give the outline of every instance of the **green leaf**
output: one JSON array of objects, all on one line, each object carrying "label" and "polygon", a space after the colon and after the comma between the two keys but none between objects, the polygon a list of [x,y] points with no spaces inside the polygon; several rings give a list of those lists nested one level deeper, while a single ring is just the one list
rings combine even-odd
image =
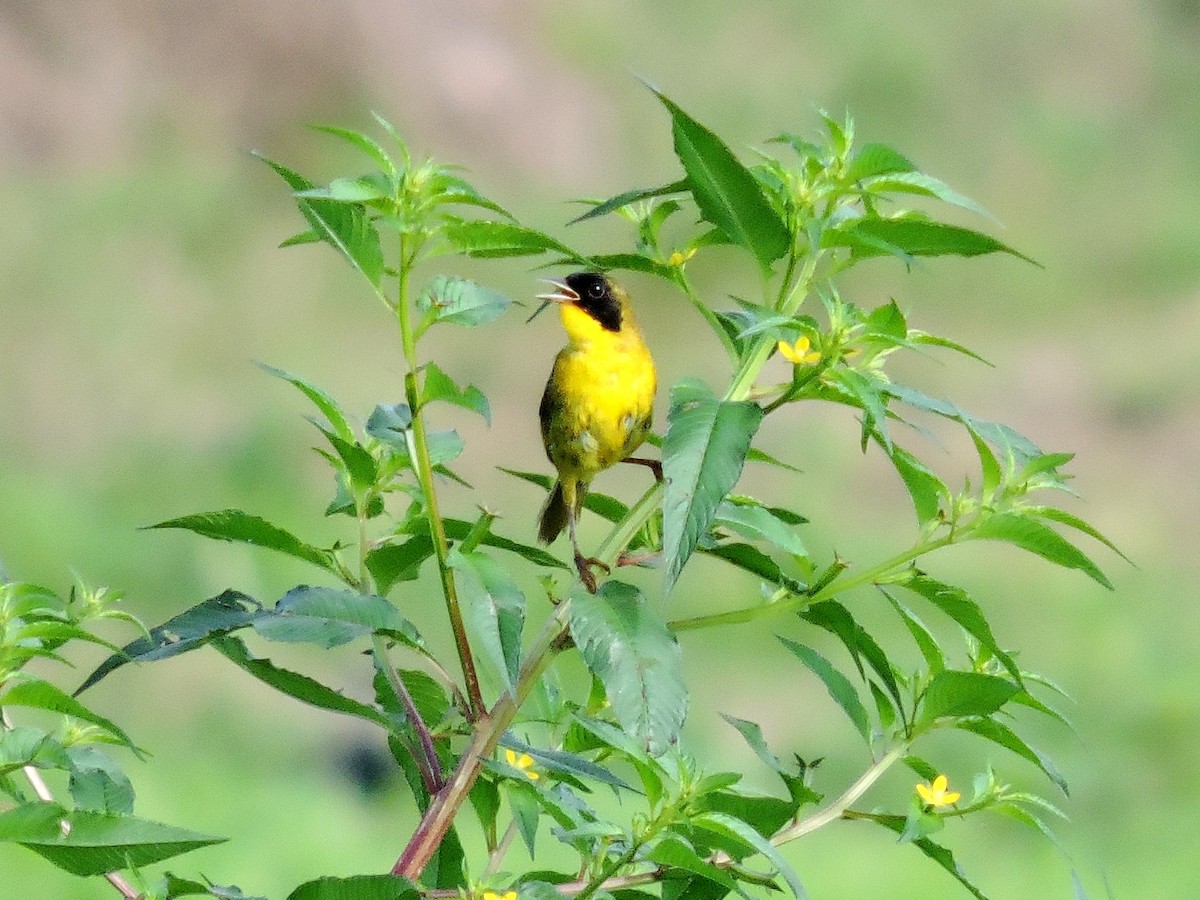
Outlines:
[{"label": "green leaf", "polygon": [[579,265],[590,266],[588,258],[554,238],[540,231],[513,223],[478,220],[450,220],[444,230],[445,237],[458,252],[477,258],[492,258],[534,255],[550,251],[561,253]]},{"label": "green leaf", "polygon": [[238,509],[227,509],[211,512],[194,514],[167,520],[147,527],[151,529],[184,529],[208,538],[267,548],[302,560],[334,574],[338,573],[337,555],[331,550],[316,547],[302,541],[290,532],[261,518]]},{"label": "green leaf", "polygon": [[188,896],[200,896],[216,898],[220,900],[268,900],[264,897],[247,895],[235,886],[216,885],[206,879],[202,882],[181,878],[167,871],[154,885],[150,896],[167,900]]},{"label": "green leaf", "polygon": [[1113,585],[1091,559],[1052,528],[1030,516],[1013,513],[995,513],[985,517],[968,535],[973,539],[987,539],[1004,541],[1064,567],[1080,570],[1104,587],[1112,591]]},{"label": "green leaf", "polygon": [[1065,780],[1049,758],[1032,747],[1008,726],[990,717],[969,718],[956,724],[958,728],[978,735],[1008,749],[1036,765],[1065,795],[1069,796],[1069,789]]},{"label": "green leaf", "polygon": [[1019,668],[1009,654],[1000,647],[987,620],[978,604],[962,589],[924,576],[917,576],[902,584],[905,588],[923,597],[947,614],[1000,661],[1018,684],[1022,684],[1022,675]]},{"label": "green leaf", "polygon": [[[989,900],[986,896],[969,881],[956,861],[951,851],[925,837],[914,839],[912,842],[922,853],[935,862],[956,879],[973,896],[979,900]],[[904,835],[906,820],[904,816],[883,816],[871,816],[871,820],[899,835]]]},{"label": "green leaf", "polygon": [[822,681],[830,695],[850,719],[865,741],[870,742],[871,725],[868,713],[852,683],[826,659],[815,650],[783,636],[776,637]]},{"label": "green leaf", "polygon": [[653,755],[659,755],[676,743],[687,709],[686,686],[682,677],[680,648],[674,637],[654,614],[642,593],[632,585],[610,579],[603,584],[595,596],[581,590],[573,593],[570,614],[571,633],[586,665],[602,682],[618,722]]},{"label": "green leaf", "polygon": [[752,545],[743,543],[722,543],[711,547],[702,545],[698,548],[698,552],[721,559],[740,569],[756,576],[766,582],[775,586],[783,585],[794,591],[802,592],[805,587],[784,573],[773,559]]},{"label": "green leaf", "polygon": [[[1062,524],[1086,534],[1104,545],[1132,565],[1132,561],[1110,540],[1088,523],[1080,518],[1059,508],[1047,506],[1028,506],[1023,508],[1023,512],[1028,515],[1032,515]],[[1054,456],[1071,458],[1070,454],[1058,454]]]},{"label": "green leaf", "polygon": [[514,821],[531,858],[535,859],[536,836],[540,819],[540,810],[537,791],[530,785],[512,781],[504,783],[505,793]]},{"label": "green leaf", "polygon": [[893,173],[906,173],[914,171],[915,167],[909,159],[892,147],[879,143],[868,142],[863,144],[855,154],[846,173],[845,180],[852,183],[877,176]]},{"label": "green leaf", "polygon": [[877,196],[890,193],[904,193],[932,197],[947,203],[973,212],[985,218],[995,221],[994,217],[983,207],[969,198],[955,191],[938,179],[916,171],[883,174],[866,179],[862,186],[867,193]]},{"label": "green leaf", "polygon": [[687,180],[683,179],[664,186],[642,189],[631,189],[602,202],[596,203],[591,209],[566,224],[571,225],[593,218],[602,216],[640,201],[658,197],[684,193],[688,191],[689,187]]},{"label": "green leaf", "polygon": [[416,580],[419,576],[421,565],[434,554],[433,538],[426,534],[418,534],[399,544],[389,544],[377,547],[367,553],[366,564],[379,594],[386,595],[396,583]]},{"label": "green leaf", "polygon": [[[39,854],[55,865],[75,875],[86,877],[100,875],[116,870],[146,866],[198,848],[222,842],[224,838],[215,837],[126,815],[112,815],[80,810],[68,812],[52,803],[31,803],[0,813],[0,841],[20,844]],[[60,822],[69,824],[69,830],[64,834]]]},{"label": "green leaf", "polygon": [[934,473],[912,454],[893,444],[888,455],[905,485],[912,500],[918,523],[923,526],[937,518],[943,502],[949,499],[949,492],[945,485]]},{"label": "green leaf", "polygon": [[140,757],[141,752],[124,730],[110,720],[92,711],[79,701],[56,686],[44,680],[21,672],[18,676],[10,676],[7,690],[0,694],[0,707],[17,706],[42,709],[69,716],[97,726],[110,734]]},{"label": "green leaf", "polygon": [[541,748],[527,744],[517,738],[510,732],[506,732],[501,739],[500,744],[519,753],[528,753],[542,769],[562,775],[572,776],[579,779],[599,781],[612,787],[628,790],[632,790],[629,784],[606,768],[580,755],[566,751]]},{"label": "green leaf", "polygon": [[727,527],[750,540],[764,540],[790,554],[803,558],[807,557],[806,549],[791,526],[771,510],[759,504],[744,502],[734,502],[728,499],[721,502],[714,517],[714,525]]},{"label": "green leaf", "polygon": [[75,808],[97,812],[117,814],[132,814],[134,802],[134,789],[129,779],[115,762],[96,747],[87,745],[74,745],[68,749],[71,771],[69,789]]},{"label": "green leaf", "polygon": [[675,151],[687,175],[688,186],[704,219],[718,228],[733,242],[750,251],[764,270],[790,250],[791,236],[779,215],[767,199],[754,176],[716,134],[693,119],[669,98],[658,90],[651,88],[672,116]]},{"label": "green leaf", "polygon": [[274,609],[260,614],[252,624],[256,632],[273,641],[309,643],[328,649],[374,633],[390,637],[414,648],[423,648],[423,642],[415,627],[387,599],[350,590],[300,585],[287,592],[277,603]]},{"label": "green leaf", "polygon": [[423,404],[439,401],[447,402],[479,414],[490,427],[491,421],[490,405],[485,395],[475,385],[469,385],[466,389],[461,388],[431,361],[426,365],[423,387]]},{"label": "green leaf", "polygon": [[717,812],[707,812],[693,818],[690,824],[694,827],[716,833],[743,843],[768,859],[788,884],[796,898],[805,898],[807,895],[797,875],[775,846],[748,824],[732,816]]},{"label": "green leaf", "polygon": [[378,461],[357,441],[344,439],[335,433],[317,424],[316,428],[324,434],[344,466],[353,487],[361,491],[373,487],[378,476]]},{"label": "green leaf", "polygon": [[739,732],[761,761],[774,771],[780,773],[785,773],[785,770],[778,758],[769,748],[762,734],[761,727],[756,723],[721,713],[721,717]]},{"label": "green leaf", "polygon": [[472,327],[487,324],[495,320],[511,306],[512,302],[507,296],[468,279],[448,276],[436,276],[417,298],[416,306],[433,321]]},{"label": "green leaf", "polygon": [[375,707],[352,699],[304,675],[275,666],[269,659],[254,657],[239,638],[229,635],[212,640],[214,647],[234,663],[268,685],[303,702],[316,707],[355,716],[382,726],[386,729],[393,725],[388,716]]},{"label": "green leaf", "polygon": [[324,390],[299,376],[263,363],[258,363],[259,367],[269,374],[290,383],[303,393],[318,409],[326,418],[336,434],[348,441],[354,440],[354,433],[348,419],[335,400]]},{"label": "green leaf", "polygon": [[874,434],[885,450],[890,454],[892,445],[887,429],[887,394],[880,379],[868,376],[853,369],[838,367],[831,372],[827,383],[842,393],[851,404],[859,408],[862,412],[861,448],[865,450],[869,438]]},{"label": "green leaf", "polygon": [[328,876],[304,883],[289,894],[287,900],[405,900],[419,897],[418,889],[405,878],[396,875],[385,874],[381,875],[362,875],[343,878]]},{"label": "green leaf", "polygon": [[42,729],[32,727],[23,726],[19,727],[0,729],[0,778],[9,772],[31,765],[40,768],[69,769],[72,761],[60,742]]},{"label": "green leaf", "polygon": [[843,643],[857,666],[860,676],[866,679],[861,659],[865,658],[885,685],[897,708],[903,710],[904,706],[892,664],[883,650],[875,640],[853,617],[849,610],[835,600],[829,600],[813,605],[801,613],[801,618],[836,635]]},{"label": "green leaf", "polygon": [[412,423],[412,411],[406,403],[377,404],[365,423],[365,430],[368,435],[407,455],[408,451],[408,432]]},{"label": "green leaf", "polygon": [[679,837],[669,835],[657,843],[647,855],[649,860],[662,866],[688,871],[721,885],[730,890],[735,889],[735,880],[726,870],[713,865],[703,859],[686,843]]},{"label": "green leaf", "polygon": [[314,188],[313,183],[286,167],[254,152],[254,155],[277,172],[293,190],[301,213],[318,236],[336,249],[378,290],[384,269],[379,237],[365,210],[360,205],[343,203],[332,200],[300,196]]},{"label": "green leaf", "polygon": [[[482,545],[514,553],[523,558],[538,565],[566,569],[571,569],[565,563],[540,548],[515,541],[495,534],[490,531],[479,541]],[[447,518],[443,523],[447,536],[452,540],[462,541],[472,531],[473,523],[463,520]]]},{"label": "green leaf", "polygon": [[855,256],[866,257],[885,255],[896,255],[903,259],[922,256],[960,255],[968,257],[999,252],[1007,253],[1038,266],[1036,261],[986,234],[961,227],[914,217],[886,218],[864,216],[850,220],[825,232],[824,246],[850,248]]},{"label": "green leaf", "polygon": [[481,550],[463,552],[454,547],[449,554],[448,564],[467,575],[464,597],[466,618],[473,637],[471,644],[487,658],[506,689],[513,690],[520,668],[521,638],[525,614],[525,596],[505,569]]},{"label": "green leaf", "polygon": [[683,380],[673,388],[667,433],[663,443],[663,466],[666,482],[663,505],[663,542],[666,589],[670,590],[701,537],[709,531],[719,506],[738,481],[753,437],[763,418],[762,409],[754,403],[717,400],[701,382]]},{"label": "green leaf", "polygon": [[148,638],[140,638],[126,645],[121,652],[108,658],[75,691],[76,696],[127,662],[144,662],[172,657],[204,645],[216,637],[249,625],[262,610],[261,604],[240,592],[228,590],[215,597],[208,599],[150,631]]},{"label": "green leaf", "polygon": [[996,676],[966,671],[944,670],[935,674],[923,693],[917,725],[927,725],[942,717],[988,716],[998,710],[1018,693],[1019,687],[1006,679]]},{"label": "green leaf", "polygon": [[338,126],[323,124],[312,124],[312,128],[317,131],[335,136],[361,151],[373,160],[384,174],[394,183],[398,181],[399,172],[390,156],[375,140],[360,132]]},{"label": "green leaf", "polygon": [[930,673],[935,674],[942,671],[945,667],[944,656],[936,639],[916,614],[887,591],[880,588],[880,590],[900,617],[913,638],[924,659]]}]

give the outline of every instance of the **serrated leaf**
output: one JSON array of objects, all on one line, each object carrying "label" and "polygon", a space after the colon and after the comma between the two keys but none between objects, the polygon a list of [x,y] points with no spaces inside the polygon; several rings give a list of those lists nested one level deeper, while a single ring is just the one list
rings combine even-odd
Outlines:
[{"label": "serrated leaf", "polygon": [[[1045,506],[1029,506],[1022,509],[1026,514],[1032,515],[1062,524],[1086,534],[1104,545],[1132,565],[1132,561],[1108,538],[1084,520],[1064,510],[1055,507]],[[1073,458],[1073,454],[1051,454],[1047,456],[1064,457],[1063,462]]]},{"label": "serrated leaf", "polygon": [[373,486],[378,475],[378,463],[371,453],[355,440],[347,440],[318,424],[317,427],[327,439],[343,465],[353,487],[361,491]]},{"label": "serrated leaf", "polygon": [[276,666],[271,660],[254,656],[240,639],[230,634],[213,640],[212,645],[231,661],[266,684],[300,701],[319,708],[355,716],[382,726],[386,729],[392,727],[389,717],[376,707],[352,699],[337,691],[307,676]]},{"label": "serrated leaf", "polygon": [[1000,647],[987,620],[978,604],[963,589],[923,576],[917,576],[902,584],[905,588],[921,596],[940,609],[993,654],[1005,667],[1018,684],[1022,684],[1022,673],[1011,656]]},{"label": "serrated leaf", "polygon": [[663,505],[663,546],[666,589],[671,589],[701,537],[708,533],[718,507],[738,481],[753,437],[763,418],[763,410],[754,403],[717,400],[702,383],[682,381],[673,388],[667,433],[663,443],[663,469],[666,482]]},{"label": "serrated leaf", "polygon": [[775,846],[766,838],[745,822],[726,814],[717,812],[707,812],[693,818],[691,823],[694,827],[714,832],[740,841],[768,859],[788,884],[795,896],[799,900],[808,897],[797,875]]},{"label": "serrated leaf", "polygon": [[310,643],[328,649],[374,633],[386,636],[417,649],[423,648],[423,642],[414,625],[405,618],[396,607],[382,597],[341,589],[300,585],[287,592],[272,610],[261,613],[252,624],[256,632],[273,641]]},{"label": "serrated leaf", "polygon": [[0,729],[0,778],[8,773],[29,765],[39,768],[51,768],[68,769],[71,765],[71,760],[62,744],[56,739],[42,729],[25,726]]},{"label": "serrated leaf", "polygon": [[[951,851],[925,837],[914,839],[912,842],[921,852],[940,866],[959,882],[968,892],[978,900],[989,900],[986,896],[969,880],[956,861]],[[871,816],[871,820],[899,835],[904,835],[906,821],[904,816]]]},{"label": "serrated leaf", "polygon": [[742,543],[723,543],[712,546],[699,546],[696,551],[705,555],[719,558],[775,586],[784,585],[795,591],[803,590],[803,586],[785,574],[773,559],[753,545]]},{"label": "serrated leaf", "polygon": [[880,174],[876,177],[870,177],[863,183],[863,188],[871,194],[904,193],[933,197],[944,202],[973,212],[985,218],[995,221],[995,217],[979,204],[967,197],[955,191],[938,179],[916,171],[898,171]]},{"label": "serrated leaf", "polygon": [[735,880],[726,870],[713,865],[700,857],[691,846],[678,837],[669,835],[654,845],[647,855],[649,860],[662,866],[691,872],[701,877],[717,883],[732,891],[735,887]]},{"label": "serrated leaf", "polygon": [[596,204],[586,212],[566,224],[571,225],[593,218],[602,216],[637,202],[658,197],[684,193],[689,189],[687,180],[683,179],[664,186],[641,189],[633,189],[621,193],[607,200]]},{"label": "serrated leaf", "polygon": [[835,600],[828,600],[811,606],[800,614],[803,619],[828,631],[838,637],[851,655],[862,678],[866,678],[861,659],[865,658],[885,686],[897,708],[903,712],[904,706],[893,667],[885,652],[875,640],[853,617],[849,610]]},{"label": "serrated leaf", "polygon": [[687,711],[687,693],[681,670],[681,655],[679,645],[636,587],[610,578],[594,596],[582,590],[573,593],[570,614],[570,631],[585,663],[603,684],[614,714],[621,726],[637,739],[651,755],[659,755],[675,744]]},{"label": "serrated leaf", "polygon": [[1028,515],[1020,515],[1013,513],[995,513],[985,517],[970,533],[971,539],[987,539],[1004,541],[1059,565],[1068,568],[1080,570],[1105,588],[1112,590],[1113,586],[1104,574],[1087,555],[1053,529]]},{"label": "serrated leaf", "polygon": [[901,478],[911,498],[919,524],[924,525],[936,518],[944,501],[949,499],[949,492],[942,480],[912,454],[893,444],[888,455]]},{"label": "serrated leaf", "polygon": [[912,637],[923,657],[930,674],[936,674],[945,668],[944,656],[936,639],[916,614],[891,594],[881,588],[880,590],[900,617]]},{"label": "serrated leaf", "polygon": [[267,548],[304,561],[336,575],[339,571],[335,552],[303,542],[289,531],[255,515],[236,509],[227,509],[189,515],[164,521],[147,527],[149,529],[182,529],[213,539]]},{"label": "serrated leaf", "polygon": [[377,591],[382,595],[386,595],[396,583],[415,580],[419,577],[421,565],[434,554],[433,538],[426,534],[414,536],[400,544],[389,544],[377,547],[368,552],[365,562],[374,582]]},{"label": "serrated leaf", "polygon": [[825,232],[824,247],[849,247],[856,256],[863,257],[894,255],[904,259],[926,256],[958,255],[968,257],[999,252],[1007,253],[1036,265],[1036,261],[986,234],[961,227],[914,217],[896,218],[883,218],[866,216],[850,220]]},{"label": "serrated leaf", "polygon": [[417,298],[417,308],[434,321],[471,327],[487,324],[495,320],[511,306],[512,302],[507,296],[468,279],[448,276],[436,276]]},{"label": "serrated leaf", "polygon": [[[66,871],[82,877],[101,875],[111,871],[149,865],[198,848],[221,842],[225,839],[126,815],[112,815],[80,810],[68,811],[52,803],[33,803],[0,813],[0,841],[20,844],[32,850]],[[65,821],[70,826],[65,833],[59,824]]]},{"label": "serrated leaf", "polygon": [[879,143],[868,142],[863,144],[854,155],[845,177],[847,182],[856,182],[876,176],[892,173],[904,173],[911,172],[916,168],[909,159],[890,146]]},{"label": "serrated leaf", "polygon": [[935,674],[922,694],[920,712],[916,725],[927,725],[942,717],[988,716],[995,712],[1018,693],[1019,687],[1006,679],[978,672],[944,670]]},{"label": "serrated leaf", "polygon": [[768,747],[759,725],[753,722],[721,713],[722,718],[736,729],[762,762],[774,771],[783,774],[785,770],[778,758]]},{"label": "serrated leaf", "polygon": [[75,692],[76,696],[118,668],[129,662],[144,662],[168,658],[200,647],[214,638],[250,624],[262,610],[261,604],[240,592],[228,590],[216,597],[210,598],[150,631],[149,637],[138,639],[126,645],[121,652],[108,658],[87,678]]},{"label": "serrated leaf", "polygon": [[387,175],[393,183],[398,180],[398,170],[390,156],[375,140],[360,132],[339,126],[323,124],[315,124],[311,126],[314,130],[335,136],[361,151],[375,162],[379,166],[382,173]]},{"label": "serrated leaf", "polygon": [[301,213],[318,236],[339,251],[347,261],[378,290],[384,268],[379,236],[364,209],[360,206],[327,199],[309,198],[300,195],[315,188],[312,182],[284,166],[260,154],[253,154],[275,170],[293,189]]},{"label": "serrated leaf", "polygon": [[71,773],[68,786],[75,808],[104,813],[119,814],[131,814],[134,806],[134,790],[130,780],[116,763],[96,747],[87,745],[74,745],[68,749]]},{"label": "serrated leaf", "polygon": [[520,753],[528,753],[540,767],[548,771],[583,779],[593,780],[617,788],[632,790],[629,784],[608,769],[580,755],[562,750],[553,750],[529,745],[518,739],[509,731],[501,738],[500,745]]},{"label": "serrated leaf", "polygon": [[489,403],[485,395],[475,385],[469,385],[465,388],[461,388],[431,361],[425,368],[424,374],[422,404],[441,401],[450,403],[479,414],[490,427],[491,421],[491,412]]},{"label": "serrated leaf", "polygon": [[1036,765],[1065,795],[1069,796],[1069,788],[1064,778],[1047,756],[1032,747],[1007,725],[990,717],[980,717],[967,719],[956,723],[956,727],[978,735],[1008,749]]},{"label": "serrated leaf", "polygon": [[554,238],[540,231],[513,223],[481,220],[451,220],[446,225],[443,232],[446,238],[457,251],[466,255],[479,258],[494,258],[533,255],[551,251],[562,254],[578,265],[589,266],[588,258]]},{"label": "serrated leaf", "polygon": [[49,682],[24,673],[9,677],[7,690],[0,694],[0,708],[18,706],[42,709],[72,717],[99,727],[141,757],[142,753],[125,731],[109,719],[94,712],[72,696]]},{"label": "serrated leaf", "polygon": [[846,714],[865,741],[870,742],[871,723],[868,713],[852,683],[816,650],[783,636],[777,636],[782,643],[808,668],[822,681],[830,695]]},{"label": "serrated leaf", "polygon": [[419,896],[418,889],[406,879],[395,875],[386,874],[382,875],[363,875],[348,877],[324,877],[304,883],[289,894],[287,900],[408,900]]},{"label": "serrated leaf", "polygon": [[794,556],[806,558],[807,554],[805,547],[791,526],[769,509],[761,505],[744,503],[733,503],[727,499],[721,502],[714,517],[714,525],[727,527],[749,540],[763,540]]},{"label": "serrated leaf", "polygon": [[259,367],[269,374],[291,384],[303,393],[318,409],[324,415],[336,434],[346,440],[353,440],[354,434],[348,419],[335,400],[324,390],[303,378],[278,368],[262,363],[258,363]]},{"label": "serrated leaf", "polygon": [[651,89],[671,114],[675,151],[687,175],[688,186],[704,219],[718,228],[733,242],[750,251],[764,270],[789,251],[791,237],[780,216],[764,195],[756,178],[716,134],[692,118],[662,92]]},{"label": "serrated leaf", "polygon": [[508,573],[489,556],[478,550],[463,552],[454,547],[448,558],[448,564],[467,575],[463,600],[467,622],[473,637],[471,644],[488,659],[494,672],[501,677],[504,689],[514,689],[520,665],[521,637],[525,613],[525,596]]}]

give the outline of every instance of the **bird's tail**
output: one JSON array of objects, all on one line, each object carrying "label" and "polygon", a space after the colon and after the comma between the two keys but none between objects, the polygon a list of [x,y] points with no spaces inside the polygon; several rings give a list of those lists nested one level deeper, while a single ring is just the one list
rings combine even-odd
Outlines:
[{"label": "bird's tail", "polygon": [[569,512],[561,481],[557,481],[542,510],[539,521],[538,540],[544,544],[549,544],[559,535],[568,524]]}]

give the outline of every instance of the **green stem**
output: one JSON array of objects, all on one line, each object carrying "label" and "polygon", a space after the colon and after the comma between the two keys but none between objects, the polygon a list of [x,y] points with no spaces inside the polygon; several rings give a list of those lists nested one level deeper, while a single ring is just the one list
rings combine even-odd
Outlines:
[{"label": "green stem", "polygon": [[557,606],[530,648],[523,664],[513,691],[502,694],[493,707],[476,721],[470,740],[449,780],[434,796],[410,840],[391,872],[416,882],[443,840],[478,777],[484,763],[495,751],[501,737],[513,720],[534,685],[554,657],[559,640],[566,630],[571,601],[565,600]]},{"label": "green stem", "polygon": [[373,637],[373,651],[376,662],[404,709],[409,722],[417,736],[420,747],[420,754],[414,751],[413,756],[427,790],[432,794],[439,790],[443,785],[442,774],[433,739],[428,727],[420,714],[410,693],[388,655],[386,640],[376,633]]},{"label": "green stem", "polygon": [[909,744],[905,743],[893,748],[870,767],[840,796],[827,806],[805,819],[784,828],[771,837],[771,843],[775,846],[779,846],[808,834],[840,818],[887,770],[907,753]]},{"label": "green stem", "polygon": [[954,541],[953,535],[946,535],[940,538],[925,541],[862,572],[835,579],[812,594],[786,594],[782,599],[757,606],[669,622],[668,627],[675,632],[722,625],[743,624],[764,616],[797,611],[863,585],[875,583],[905,566],[921,556],[948,545]]},{"label": "green stem", "polygon": [[417,382],[416,341],[412,326],[408,290],[408,279],[416,254],[416,248],[409,252],[403,233],[400,238],[400,257],[397,305],[402,345],[407,367],[404,378],[406,401],[412,413],[410,448],[414,466],[424,498],[443,594],[463,673],[466,692],[470,708],[464,712],[472,722],[482,714],[485,707],[458,596],[453,570],[448,564],[449,544],[439,506],[428,448],[428,437]]}]

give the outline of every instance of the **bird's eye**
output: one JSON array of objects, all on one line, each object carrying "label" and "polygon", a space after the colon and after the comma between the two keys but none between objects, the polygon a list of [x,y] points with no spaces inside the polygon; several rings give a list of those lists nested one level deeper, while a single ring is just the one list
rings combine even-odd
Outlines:
[{"label": "bird's eye", "polygon": [[594,282],[588,286],[588,294],[591,299],[601,299],[604,294],[604,285],[600,282]]}]

